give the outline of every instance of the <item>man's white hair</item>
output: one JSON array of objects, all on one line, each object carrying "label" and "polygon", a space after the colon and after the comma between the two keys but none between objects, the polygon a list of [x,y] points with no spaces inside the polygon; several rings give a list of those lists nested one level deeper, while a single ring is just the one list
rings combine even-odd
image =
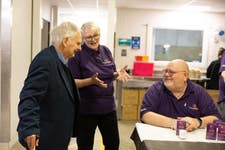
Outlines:
[{"label": "man's white hair", "polygon": [[58,26],[55,27],[51,32],[51,43],[54,45],[59,44],[63,39],[64,38],[70,38],[76,34],[79,30],[79,28],[74,24],[70,22],[64,22]]}]

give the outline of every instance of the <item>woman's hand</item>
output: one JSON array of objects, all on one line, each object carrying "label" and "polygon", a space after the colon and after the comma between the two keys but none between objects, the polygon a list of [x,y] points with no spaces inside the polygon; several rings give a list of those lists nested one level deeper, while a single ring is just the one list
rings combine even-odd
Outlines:
[{"label": "woman's hand", "polygon": [[107,84],[103,83],[105,82],[101,80],[98,78],[98,73],[95,73],[91,78],[93,84],[95,84],[101,87],[106,88],[108,87]]},{"label": "woman's hand", "polygon": [[127,82],[130,78],[131,80],[131,76],[126,72],[126,70],[128,66],[129,65],[125,65],[123,68],[118,71],[117,70],[117,74],[115,72],[114,76],[116,74],[117,76],[116,80],[117,79],[118,80],[122,80],[120,81]]}]

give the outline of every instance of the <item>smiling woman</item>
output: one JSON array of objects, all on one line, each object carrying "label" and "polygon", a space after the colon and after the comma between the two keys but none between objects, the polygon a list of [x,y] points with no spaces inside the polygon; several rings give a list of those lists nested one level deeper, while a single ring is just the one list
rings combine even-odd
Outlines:
[{"label": "smiling woman", "polygon": [[116,71],[116,66],[114,60],[110,51],[106,46],[100,44],[100,27],[93,22],[85,22],[81,27],[82,34],[84,42],[82,46],[82,49],[74,58],[70,59],[68,63],[74,79],[79,90],[81,99],[80,104],[80,110],[78,130],[78,134],[77,139],[78,149],[93,149],[93,141],[95,133],[97,126],[101,132],[102,137],[104,142],[105,149],[110,150],[119,150],[119,133],[117,120],[115,100],[114,95],[114,89],[113,80],[119,80],[124,81],[128,80],[129,75],[125,72],[127,65],[119,71]]},{"label": "smiling woman", "polygon": [[95,34],[91,36],[84,37],[85,40],[89,41],[94,40],[98,40],[100,38],[100,34]]}]

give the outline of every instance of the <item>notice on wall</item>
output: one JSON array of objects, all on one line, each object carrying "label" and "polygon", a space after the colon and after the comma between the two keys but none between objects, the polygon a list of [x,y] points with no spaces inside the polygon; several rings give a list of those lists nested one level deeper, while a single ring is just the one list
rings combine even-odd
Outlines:
[{"label": "notice on wall", "polygon": [[127,50],[126,49],[122,49],[121,52],[121,56],[127,56]]},{"label": "notice on wall", "polygon": [[133,49],[140,49],[140,36],[132,36],[131,40],[132,46],[131,44],[132,48]]},{"label": "notice on wall", "polygon": [[130,46],[131,44],[131,39],[125,39],[119,38],[118,41],[118,45],[121,46]]}]

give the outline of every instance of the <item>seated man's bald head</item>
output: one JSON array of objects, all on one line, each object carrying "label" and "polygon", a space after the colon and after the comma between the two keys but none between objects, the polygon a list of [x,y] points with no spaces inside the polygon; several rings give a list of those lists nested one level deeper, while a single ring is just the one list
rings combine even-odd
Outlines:
[{"label": "seated man's bald head", "polygon": [[188,74],[189,70],[189,67],[187,63],[185,63],[187,62],[181,59],[174,59],[176,60],[172,60],[172,61],[168,63],[171,64],[172,64],[176,67],[187,72]]}]

